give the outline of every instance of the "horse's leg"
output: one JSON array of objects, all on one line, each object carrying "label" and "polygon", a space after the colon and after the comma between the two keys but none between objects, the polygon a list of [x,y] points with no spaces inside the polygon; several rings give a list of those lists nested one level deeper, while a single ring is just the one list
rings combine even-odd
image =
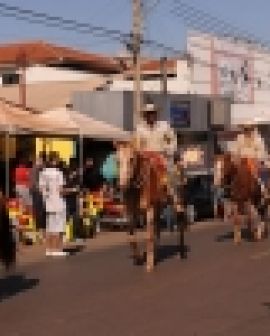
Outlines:
[{"label": "horse's leg", "polygon": [[155,228],[155,235],[157,240],[157,244],[159,244],[160,240],[161,230],[161,207],[157,206],[154,212],[154,216],[155,222],[154,224]]},{"label": "horse's leg", "polygon": [[178,211],[177,214],[177,222],[178,238],[178,242],[179,254],[183,260],[184,259],[187,258],[185,243],[185,235],[186,221],[186,217],[184,212],[182,211]]},{"label": "horse's leg", "polygon": [[234,243],[236,244],[240,244],[241,242],[241,220],[240,216],[238,212],[238,206],[234,204],[233,207],[233,216],[234,234]]},{"label": "horse's leg", "polygon": [[244,224],[247,228],[247,236],[248,240],[253,240],[254,238],[254,221],[252,219],[251,204],[247,204],[246,206],[245,204],[245,215],[244,217],[246,222]]},{"label": "horse's leg", "polygon": [[264,229],[264,238],[267,239],[269,235],[269,216],[270,208],[268,204],[266,206],[265,212],[265,216],[264,220],[265,224]]},{"label": "horse's leg", "polygon": [[131,252],[131,256],[133,259],[135,264],[139,264],[139,254],[137,238],[136,232],[136,228],[137,210],[135,206],[135,204],[134,195],[128,195],[126,201],[126,207],[125,211],[129,221],[129,243]]},{"label": "horse's leg", "polygon": [[146,216],[147,220],[146,227],[146,235],[147,233],[146,242],[146,262],[147,272],[149,272],[153,271],[154,267],[155,257],[155,243],[154,224],[154,210],[153,206],[150,206],[147,210]]},{"label": "horse's leg", "polygon": [[262,236],[264,224],[260,215],[258,211],[254,205],[252,204],[250,204],[250,217],[254,226],[255,222],[256,224],[256,229],[252,231],[254,231],[254,240],[259,241],[262,239]]}]

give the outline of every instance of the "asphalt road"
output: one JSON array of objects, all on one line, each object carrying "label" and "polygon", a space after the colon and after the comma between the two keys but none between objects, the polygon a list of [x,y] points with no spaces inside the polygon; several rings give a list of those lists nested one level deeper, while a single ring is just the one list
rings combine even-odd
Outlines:
[{"label": "asphalt road", "polygon": [[270,336],[270,239],[260,243],[243,242],[240,246],[234,246],[230,237],[221,237],[228,232],[230,227],[210,225],[196,229],[188,234],[188,243],[190,251],[187,260],[180,260],[175,256],[171,241],[164,237],[160,255],[160,261],[154,273],[148,274],[142,266],[132,266],[127,246],[114,247],[108,250],[79,254],[64,260],[48,260],[18,268],[16,273],[0,280],[0,336],[62,336],[88,335],[99,336],[153,336],[178,335],[185,336]]}]

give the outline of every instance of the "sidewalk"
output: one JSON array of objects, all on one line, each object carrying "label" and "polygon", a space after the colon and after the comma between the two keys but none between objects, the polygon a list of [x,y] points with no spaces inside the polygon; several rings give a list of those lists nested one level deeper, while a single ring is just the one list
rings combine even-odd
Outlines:
[{"label": "sidewalk", "polygon": [[[92,252],[102,250],[110,249],[117,246],[126,245],[128,246],[128,234],[125,232],[100,232],[95,238],[86,240],[86,241],[80,245],[84,246],[83,252]],[[46,259],[45,252],[45,246],[37,244],[32,246],[24,246],[20,245],[19,250],[17,254],[17,261],[18,265],[25,265],[31,263],[41,262]],[[192,232],[198,232],[202,230],[206,230],[212,227],[220,226],[222,225],[226,226],[226,224],[219,222],[208,221],[208,222],[197,223],[191,226],[188,234]],[[144,232],[138,232],[138,241],[142,240],[146,237]],[[79,244],[71,243],[66,245],[67,248],[75,248]],[[162,235],[164,237],[168,236],[172,233],[168,232],[163,232]]]}]

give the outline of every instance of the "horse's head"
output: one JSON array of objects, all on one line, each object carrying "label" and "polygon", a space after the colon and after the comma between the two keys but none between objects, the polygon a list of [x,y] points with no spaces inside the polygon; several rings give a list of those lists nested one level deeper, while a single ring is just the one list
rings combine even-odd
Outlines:
[{"label": "horse's head", "polygon": [[134,143],[128,142],[124,144],[123,144],[118,148],[119,160],[119,173],[120,171],[119,177],[120,175],[119,181],[120,187],[126,187],[129,185],[130,181],[134,174],[135,164],[136,160],[136,156],[133,144]]}]

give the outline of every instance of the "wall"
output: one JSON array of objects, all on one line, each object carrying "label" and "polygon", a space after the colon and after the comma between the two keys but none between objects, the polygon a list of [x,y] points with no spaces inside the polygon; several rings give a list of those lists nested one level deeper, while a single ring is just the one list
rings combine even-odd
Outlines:
[{"label": "wall", "polygon": [[[186,60],[178,60],[177,63],[177,77],[173,78],[168,78],[167,83],[167,88],[169,93],[179,93],[184,94],[189,93],[191,89],[190,84],[191,75],[190,74],[190,69]],[[112,91],[133,91],[133,81],[129,80],[120,80],[118,79],[113,81],[113,83],[110,89]],[[158,78],[154,80],[142,80],[141,84],[143,91],[148,91],[161,92],[161,79]]]},{"label": "wall", "polygon": [[[105,92],[76,92],[73,96],[72,102],[75,110],[76,110],[89,115],[96,120],[100,120],[118,127],[122,129],[130,131],[133,127],[133,96],[131,91],[119,92],[103,91]],[[204,132],[208,130],[210,121],[208,103],[214,100],[209,97],[194,95],[189,95],[169,94],[167,97],[167,102],[164,103],[164,98],[162,94],[155,92],[144,92],[144,103],[148,97],[160,110],[160,120],[170,120],[170,106],[171,102],[186,101],[190,101],[190,113],[191,125],[187,128],[179,129],[179,131],[193,131]],[[216,114],[214,119],[217,125],[223,121],[228,123],[230,102],[227,102],[226,107],[216,106]],[[226,119],[222,113],[228,113],[228,118]]]},{"label": "wall", "polygon": [[91,79],[94,75],[82,72],[63,69],[59,69],[51,67],[39,66],[35,66],[33,67],[29,67],[27,70],[26,75],[27,83],[31,84],[34,83],[50,81],[81,81]]},{"label": "wall", "polygon": [[72,102],[74,109],[92,117],[97,120],[104,121],[119,128],[123,129],[128,130],[124,124],[124,112],[123,114],[124,107],[123,96],[123,92],[97,91],[91,92],[75,92],[73,95]]},{"label": "wall", "polygon": [[215,36],[194,31],[188,33],[187,44],[187,51],[194,58],[192,76],[192,93],[230,96],[237,103],[250,103],[255,104],[270,103],[270,97],[269,93],[270,87],[270,51],[258,45],[228,37],[220,38]]},{"label": "wall", "polygon": [[[32,66],[26,69],[26,80],[27,84],[33,84],[45,82],[57,82],[82,81],[89,80],[97,76],[94,74],[86,73],[77,71],[50,67],[39,65],[37,66]],[[0,71],[0,85],[2,85],[2,74],[7,73],[17,73],[20,71],[15,68],[2,68]]]},{"label": "wall", "polygon": [[233,104],[231,110],[231,121],[233,125],[237,125],[236,124],[248,122],[253,120],[256,122],[261,123],[270,124],[270,104]]}]

